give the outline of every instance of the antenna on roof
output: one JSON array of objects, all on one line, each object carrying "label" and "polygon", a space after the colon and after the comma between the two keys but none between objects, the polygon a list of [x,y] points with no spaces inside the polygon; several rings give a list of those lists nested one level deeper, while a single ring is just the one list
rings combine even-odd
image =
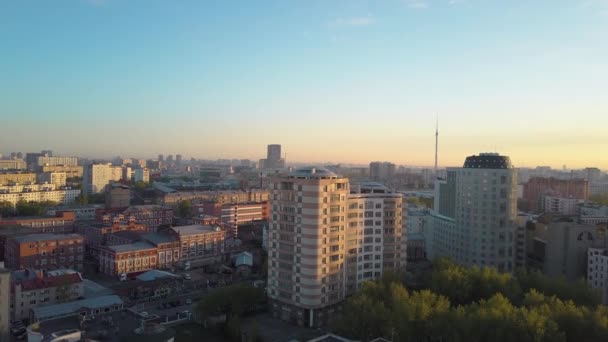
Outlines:
[{"label": "antenna on roof", "polygon": [[437,171],[438,167],[438,125],[438,115],[436,116],[436,120],[435,145],[435,160],[434,167],[435,177],[439,176],[438,175]]}]

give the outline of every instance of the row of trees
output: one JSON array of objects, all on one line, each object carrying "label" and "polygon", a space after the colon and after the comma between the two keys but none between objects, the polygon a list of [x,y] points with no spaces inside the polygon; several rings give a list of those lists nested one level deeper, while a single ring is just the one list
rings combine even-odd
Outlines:
[{"label": "row of trees", "polygon": [[12,202],[4,201],[0,201],[0,216],[4,217],[15,216],[32,216],[45,215],[49,207],[56,206],[57,202],[49,201],[33,202],[35,201],[28,202],[24,200],[20,200],[14,206]]},{"label": "row of trees", "polygon": [[499,272],[494,268],[484,268],[461,266],[448,259],[442,258],[434,261],[431,272],[426,276],[426,287],[434,292],[448,297],[452,303],[457,305],[468,304],[481,299],[487,299],[499,292],[516,305],[521,305],[527,292],[534,289],[548,296],[553,296],[565,300],[571,300],[578,305],[595,306],[601,301],[598,294],[587,286],[583,279],[573,284],[562,278],[550,278],[537,271],[517,270],[514,275]]},{"label": "row of trees", "polygon": [[[597,303],[593,293],[584,286],[563,283],[559,286],[547,285],[552,282],[540,274],[520,272],[516,277],[491,270],[461,267],[445,260],[439,260],[429,279],[429,289],[417,291],[408,291],[397,277],[388,275],[376,282],[365,283],[360,291],[346,301],[341,312],[333,322],[334,330],[338,333],[364,342],[380,336],[392,341],[509,341],[608,341],[608,308]],[[540,291],[554,292],[545,295]]]}]

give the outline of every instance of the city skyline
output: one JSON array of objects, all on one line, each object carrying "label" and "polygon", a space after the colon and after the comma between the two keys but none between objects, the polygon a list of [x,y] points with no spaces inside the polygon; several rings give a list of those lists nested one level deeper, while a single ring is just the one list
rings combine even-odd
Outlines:
[{"label": "city skyline", "polygon": [[151,157],[170,151],[197,158],[263,158],[267,143],[282,143],[289,162],[335,162],[365,164],[376,160],[433,167],[435,118],[439,116],[439,167],[459,166],[467,155],[496,151],[511,157],[516,167],[549,166],[575,168],[594,166],[608,170],[608,159],[600,153],[608,147],[603,128],[608,122],[608,104],[604,98],[608,83],[608,47],[601,43],[608,34],[608,4],[604,1],[481,2],[476,0],[355,2],[261,2],[240,4],[184,2],[120,2],[107,0],[61,2],[4,2],[0,4],[0,37],[3,41],[0,86],[0,116],[5,127],[13,127],[0,136],[2,150],[27,152],[50,148],[66,155],[109,157],[120,155]]}]

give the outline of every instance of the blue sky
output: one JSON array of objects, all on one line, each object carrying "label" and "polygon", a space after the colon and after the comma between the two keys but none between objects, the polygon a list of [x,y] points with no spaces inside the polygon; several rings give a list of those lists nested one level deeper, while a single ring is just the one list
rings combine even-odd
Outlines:
[{"label": "blue sky", "polygon": [[416,165],[430,165],[433,161],[435,116],[440,115],[440,164],[459,165],[465,156],[483,151],[497,151],[510,155],[516,165],[595,166],[608,168],[606,128],[608,124],[608,0],[498,1],[484,0],[302,1],[138,1],[115,0],[0,1],[0,118],[3,126],[11,127],[0,135],[0,151],[52,149],[67,154],[98,156],[126,155],[148,157],[161,153],[200,157],[261,158],[268,143],[282,143],[290,160],[356,162],[383,160]]}]

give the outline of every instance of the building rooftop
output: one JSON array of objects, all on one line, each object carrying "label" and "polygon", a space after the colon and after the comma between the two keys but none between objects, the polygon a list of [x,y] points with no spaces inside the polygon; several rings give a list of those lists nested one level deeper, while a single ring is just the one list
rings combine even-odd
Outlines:
[{"label": "building rooftop", "polygon": [[137,281],[138,280],[145,281],[152,281],[157,279],[166,278],[179,278],[181,277],[177,275],[172,273],[160,270],[154,269],[145,272],[136,276]]},{"label": "building rooftop", "polygon": [[151,244],[146,242],[134,242],[136,243],[119,245],[109,246],[104,247],[106,248],[113,251],[117,253],[122,253],[126,252],[142,250],[153,249],[156,247]]},{"label": "building rooftop", "polygon": [[323,167],[316,167],[310,166],[312,167],[305,167],[297,169],[287,174],[288,177],[299,178],[305,178],[326,179],[333,179],[342,177],[335,173]]},{"label": "building rooftop", "polygon": [[84,298],[86,299],[109,295],[114,294],[112,290],[99,284],[88,279],[83,279],[84,291]]},{"label": "building rooftop", "polygon": [[141,238],[149,242],[156,245],[158,244],[176,242],[178,241],[176,237],[170,234],[165,233],[161,232],[155,232],[157,233],[152,233],[144,234]]},{"label": "building rooftop", "polygon": [[468,156],[465,161],[463,168],[488,169],[509,169],[513,168],[509,156],[502,156],[496,153],[481,153],[478,155]]},{"label": "building rooftop", "polygon": [[184,226],[172,227],[172,228],[177,234],[182,235],[192,235],[201,234],[219,231],[221,230],[221,228],[217,226],[205,225],[187,225],[189,226]]},{"label": "building rooftop", "polygon": [[69,274],[64,274],[53,276],[40,277],[36,277],[32,279],[29,279],[16,283],[20,284],[23,291],[30,291],[40,289],[50,288],[65,285],[69,285],[82,282],[83,280],[79,273],[73,273]]},{"label": "building rooftop", "polygon": [[127,214],[137,212],[157,211],[164,210],[169,210],[171,209],[158,205],[135,205],[129,207],[123,211],[123,214]]},{"label": "building rooftop", "polygon": [[59,234],[43,233],[41,234],[34,234],[23,236],[18,236],[14,238],[17,242],[22,243],[30,242],[47,241],[59,240],[78,239],[82,239],[83,237],[77,234]]},{"label": "building rooftop", "polygon": [[32,308],[31,310],[34,312],[35,317],[39,320],[51,319],[56,317],[67,316],[72,314],[77,315],[82,308],[92,309],[101,308],[116,305],[122,305],[123,301],[116,295],[107,295],[98,297],[58,304]]},{"label": "building rooftop", "polygon": [[114,232],[107,234],[109,235],[113,235],[122,238],[137,241],[137,240],[141,240],[143,236],[143,231],[128,230],[124,230],[122,231]]}]

